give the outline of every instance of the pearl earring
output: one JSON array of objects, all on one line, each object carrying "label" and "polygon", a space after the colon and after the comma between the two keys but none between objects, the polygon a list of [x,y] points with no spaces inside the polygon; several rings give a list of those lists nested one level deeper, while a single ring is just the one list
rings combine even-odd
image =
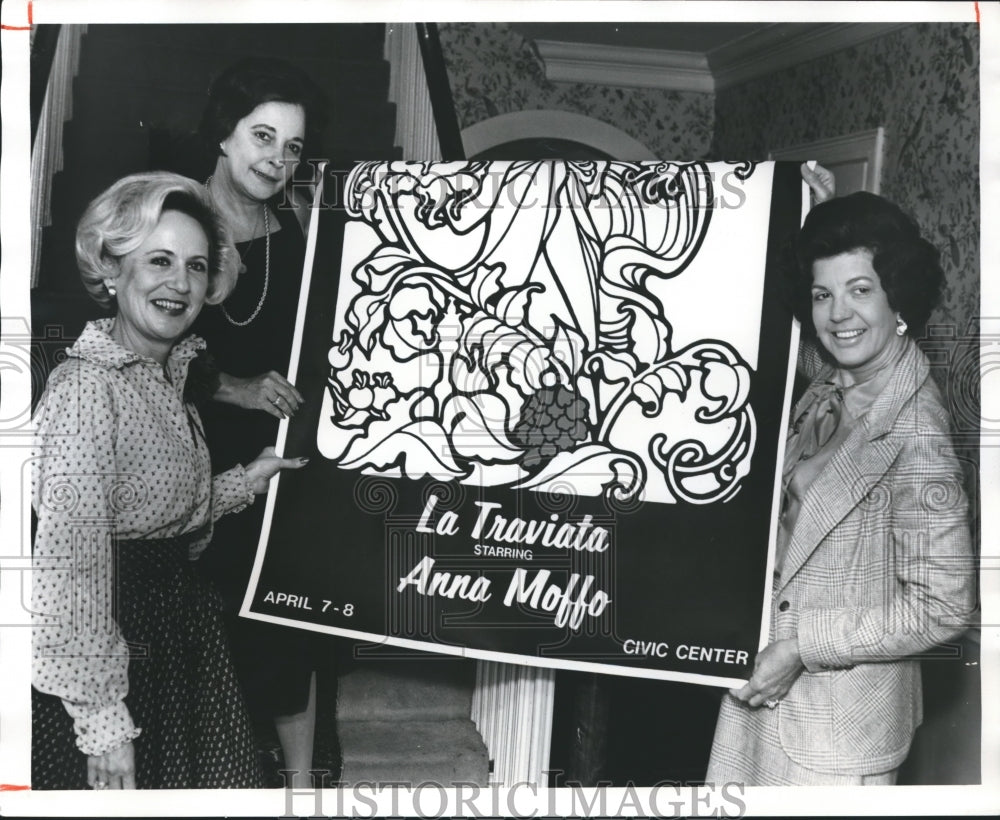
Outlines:
[{"label": "pearl earring", "polygon": [[896,323],[896,334],[899,336],[903,336],[906,332],[908,328],[907,323],[903,319],[901,315],[897,314]]},{"label": "pearl earring", "polygon": [[116,297],[117,292],[115,286],[112,281],[106,281],[105,286],[109,294],[112,298]]}]

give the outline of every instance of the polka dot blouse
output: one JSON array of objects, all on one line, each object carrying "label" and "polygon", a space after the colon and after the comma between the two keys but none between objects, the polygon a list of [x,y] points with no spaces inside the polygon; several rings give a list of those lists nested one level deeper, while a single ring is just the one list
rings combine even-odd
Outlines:
[{"label": "polka dot blouse", "polygon": [[[36,517],[34,591],[33,685],[39,690],[60,697],[74,721],[78,747],[86,754],[102,754],[137,736],[142,728],[135,726],[122,700],[127,692],[127,648],[114,622],[112,539],[165,538],[209,527],[223,513],[238,511],[254,501],[242,465],[212,478],[208,451],[196,410],[182,400],[188,365],[205,342],[193,336],[180,341],[171,351],[166,367],[120,346],[109,335],[112,319],[89,322],[64,362],[53,371],[35,416],[36,436],[32,491]],[[208,533],[191,548],[195,559],[209,542]]]}]

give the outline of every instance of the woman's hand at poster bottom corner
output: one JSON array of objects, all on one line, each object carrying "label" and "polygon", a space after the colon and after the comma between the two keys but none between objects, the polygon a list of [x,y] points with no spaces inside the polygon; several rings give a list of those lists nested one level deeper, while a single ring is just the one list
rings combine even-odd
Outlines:
[{"label": "woman's hand at poster bottom corner", "polygon": [[135,774],[135,756],[133,742],[127,742],[101,755],[88,755],[87,762],[87,783],[93,790],[113,790],[136,789]]},{"label": "woman's hand at poster bottom corner", "polygon": [[800,657],[796,638],[786,638],[769,644],[756,656],[753,674],[748,682],[743,687],[731,689],[729,694],[753,708],[764,706],[772,708],[784,697],[805,668]]}]

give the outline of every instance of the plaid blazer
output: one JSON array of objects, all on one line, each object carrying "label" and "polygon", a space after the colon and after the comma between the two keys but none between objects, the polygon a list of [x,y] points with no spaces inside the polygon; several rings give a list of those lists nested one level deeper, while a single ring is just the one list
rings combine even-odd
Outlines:
[{"label": "plaid blazer", "polygon": [[[975,605],[975,573],[962,476],[951,446],[949,419],[923,353],[910,341],[889,383],[805,494],[773,595],[771,641],[796,636],[805,670],[778,707],[779,737],[789,758],[814,770],[868,775],[892,770],[906,758],[913,733],[923,717],[919,662],[913,656],[962,632]],[[827,366],[816,378],[830,379],[833,370]]]}]

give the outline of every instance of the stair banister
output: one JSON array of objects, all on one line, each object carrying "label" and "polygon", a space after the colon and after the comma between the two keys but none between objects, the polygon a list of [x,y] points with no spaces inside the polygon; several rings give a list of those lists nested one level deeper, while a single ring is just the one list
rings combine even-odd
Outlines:
[{"label": "stair banister", "polygon": [[43,228],[51,223],[51,197],[53,176],[63,168],[63,130],[65,122],[72,117],[72,95],[73,81],[78,71],[81,40],[87,28],[86,24],[67,24],[60,27],[38,119],[37,129],[34,134],[31,155],[31,185],[30,198],[32,241],[31,262],[31,287],[38,286]]}]

